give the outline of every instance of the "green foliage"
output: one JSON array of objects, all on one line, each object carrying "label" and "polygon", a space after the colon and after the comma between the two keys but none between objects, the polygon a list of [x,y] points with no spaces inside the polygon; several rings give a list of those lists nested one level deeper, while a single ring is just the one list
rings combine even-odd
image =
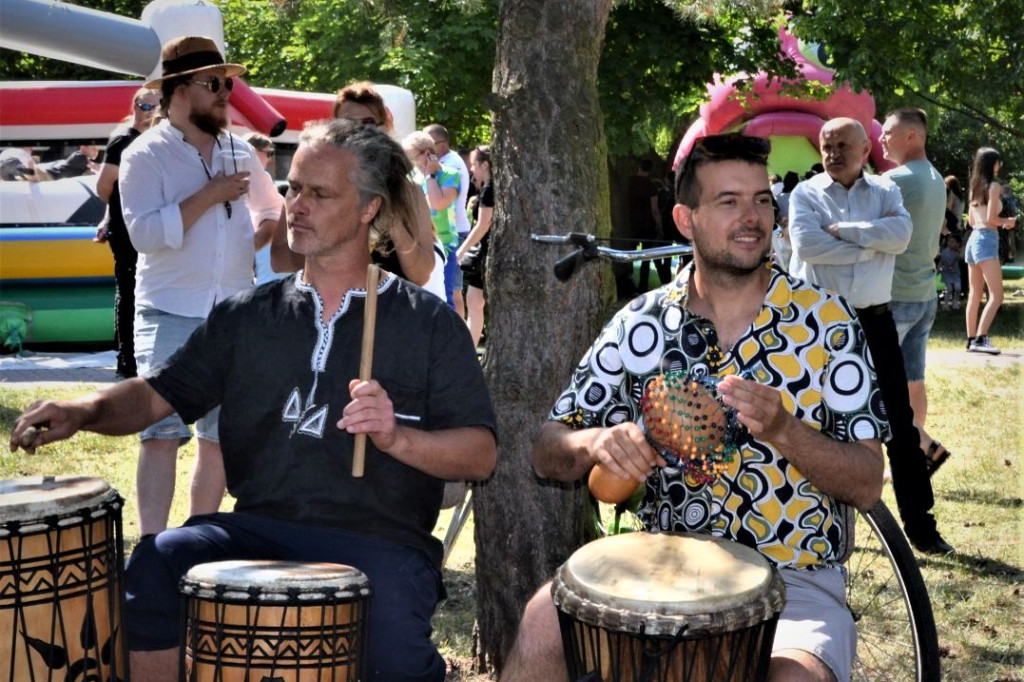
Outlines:
[{"label": "green foliage", "polygon": [[1024,0],[1005,0],[993,3],[986,0],[966,0],[954,3],[943,0],[881,0],[853,3],[843,0],[793,0],[784,4],[792,13],[792,28],[799,37],[828,45],[838,77],[885,100],[890,96],[903,99],[914,95],[929,103],[959,112],[989,126],[1024,135],[1024,67],[1019,52],[1024,42]]},{"label": "green foliage", "polygon": [[641,156],[654,152],[663,158],[680,137],[706,96],[706,86],[716,73],[756,72],[763,69],[778,73],[787,67],[778,60],[777,23],[773,13],[766,10],[758,0],[742,2],[700,2],[672,0],[634,0],[616,5],[609,18],[599,73],[599,86],[610,155],[615,156]]},{"label": "green foliage", "polygon": [[251,84],[305,91],[332,92],[357,79],[400,85],[415,93],[419,123],[441,122],[451,130],[456,145],[470,145],[490,140],[486,98],[491,89],[496,25],[496,3],[491,1],[465,6],[453,3],[417,0],[379,4],[345,0],[305,0],[301,2],[274,3],[267,0],[220,0],[229,52],[249,68]]}]

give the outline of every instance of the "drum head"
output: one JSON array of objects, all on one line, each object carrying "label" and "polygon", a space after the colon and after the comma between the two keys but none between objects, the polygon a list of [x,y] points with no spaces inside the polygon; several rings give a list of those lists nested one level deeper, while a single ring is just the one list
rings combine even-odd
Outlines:
[{"label": "drum head", "polygon": [[117,497],[117,493],[102,479],[78,476],[37,476],[0,481],[0,525],[10,521],[30,521],[56,515],[63,516],[84,509],[93,509]]},{"label": "drum head", "polygon": [[687,635],[703,635],[734,630],[767,620],[780,611],[784,600],[784,586],[777,572],[759,552],[737,543],[704,535],[657,533],[627,533],[594,541],[577,550],[558,571],[553,586],[554,602],[563,612],[585,623],[615,630],[660,635],[677,635],[684,627]]},{"label": "drum head", "polygon": [[361,571],[349,566],[327,563],[308,563],[281,561],[224,561],[201,564],[191,568],[182,580],[181,590],[184,594],[239,603],[325,600],[334,601],[369,595],[369,580]]}]

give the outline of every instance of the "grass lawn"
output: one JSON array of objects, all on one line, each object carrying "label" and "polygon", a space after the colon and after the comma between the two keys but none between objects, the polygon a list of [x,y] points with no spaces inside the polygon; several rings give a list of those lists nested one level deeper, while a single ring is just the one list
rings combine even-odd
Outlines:
[{"label": "grass lawn", "polygon": [[[927,380],[929,399],[928,431],[943,442],[954,455],[935,477],[936,513],[942,534],[958,551],[950,557],[919,559],[933,604],[943,658],[943,679],[953,682],[1024,682],[1024,437],[1021,426],[1024,421],[1024,298],[1011,295],[1024,287],[1024,280],[1006,281],[1006,302],[991,333],[992,342],[1005,350],[1002,360],[963,352],[963,311],[940,311],[931,341]],[[5,447],[0,456],[0,479],[43,474],[75,474],[102,477],[125,496],[124,527],[129,546],[137,540],[134,492],[137,439],[80,434],[70,441],[50,446],[32,456],[8,453]],[[441,605],[435,620],[435,640],[450,663],[452,680],[490,679],[469,672],[476,593],[473,566],[472,519],[469,521],[444,572],[450,599]],[[87,386],[33,391],[0,384],[0,435],[6,441],[15,416],[36,399],[67,398],[83,393]],[[170,521],[176,525],[184,520],[188,474],[193,450],[185,447],[180,456],[177,491]],[[442,538],[451,513],[444,513],[436,531]],[[895,509],[890,489],[886,489],[886,502]]]}]

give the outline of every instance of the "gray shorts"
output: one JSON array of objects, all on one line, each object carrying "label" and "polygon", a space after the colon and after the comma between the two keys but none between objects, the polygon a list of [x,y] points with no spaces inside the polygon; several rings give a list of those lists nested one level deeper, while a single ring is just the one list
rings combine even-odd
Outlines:
[{"label": "gray shorts", "polygon": [[783,568],[780,572],[786,586],[786,604],[780,617],[773,645],[773,652],[788,649],[794,649],[810,653],[826,664],[839,681],[850,680],[857,639],[856,628],[846,604],[846,583],[843,568],[827,568],[809,571]]},{"label": "gray shorts", "polygon": [[[134,334],[135,356],[140,377],[163,363],[180,348],[204,319],[180,316],[151,308],[142,307],[136,309]],[[191,437],[191,430],[176,413],[140,431],[140,441],[154,439],[179,440],[179,446],[185,444]],[[219,442],[218,422],[219,406],[196,421],[196,429],[198,437],[214,442]]]}]

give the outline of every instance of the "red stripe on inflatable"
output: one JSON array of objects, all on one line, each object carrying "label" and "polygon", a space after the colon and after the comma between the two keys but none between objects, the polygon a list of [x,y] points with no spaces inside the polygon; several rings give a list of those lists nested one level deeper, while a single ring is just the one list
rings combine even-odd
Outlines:
[{"label": "red stripe on inflatable", "polygon": [[323,94],[309,93],[290,93],[286,95],[276,92],[266,92],[261,95],[269,104],[279,111],[288,120],[288,130],[301,130],[306,121],[326,119],[331,117],[333,107],[334,97],[325,98]]},{"label": "red stripe on inflatable", "polygon": [[131,112],[132,95],[142,83],[126,81],[124,85],[116,84],[99,87],[79,87],[63,85],[55,87],[7,88],[0,89],[0,126],[25,126],[109,123],[118,122]]},{"label": "red stripe on inflatable", "polygon": [[[97,124],[116,125],[131,111],[131,98],[137,88],[141,86],[140,80],[80,86],[64,83],[50,87],[0,87],[0,126],[92,125]],[[236,110],[235,122],[261,132],[269,132],[286,120],[285,126],[277,134],[286,129],[300,131],[306,121],[330,118],[334,96],[315,93],[296,93],[280,91],[259,92],[237,78],[230,102]]]}]

